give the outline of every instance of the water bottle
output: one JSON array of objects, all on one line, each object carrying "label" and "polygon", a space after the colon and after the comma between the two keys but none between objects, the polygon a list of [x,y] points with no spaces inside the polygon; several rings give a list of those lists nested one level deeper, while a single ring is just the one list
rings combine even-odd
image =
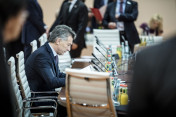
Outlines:
[{"label": "water bottle", "polygon": [[120,104],[119,100],[118,102],[119,90],[121,79],[114,78],[114,85],[115,83],[114,88],[114,93],[113,98],[114,96],[114,102],[115,106],[119,106]]},{"label": "water bottle", "polygon": [[125,60],[125,51],[124,42],[122,42],[122,60]]},{"label": "water bottle", "polygon": [[125,41],[125,60],[128,60],[129,56],[129,48],[128,41]]}]

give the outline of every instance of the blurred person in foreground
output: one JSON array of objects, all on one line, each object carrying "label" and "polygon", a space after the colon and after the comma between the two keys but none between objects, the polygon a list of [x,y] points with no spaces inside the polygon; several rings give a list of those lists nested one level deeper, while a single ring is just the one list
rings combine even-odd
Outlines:
[{"label": "blurred person in foreground", "polygon": [[138,33],[134,23],[136,20],[138,16],[138,3],[132,0],[118,0],[115,2],[113,2],[108,5],[104,16],[103,23],[104,27],[110,29],[118,29],[120,34],[120,41],[123,42],[124,42],[124,39],[121,37],[124,36],[125,40],[127,40],[129,44],[128,44],[130,48],[130,51],[133,52],[135,43],[136,44],[141,42],[140,41]]},{"label": "blurred person in foreground", "polygon": [[163,33],[163,18],[158,14],[154,14],[151,18],[149,22],[149,26],[147,23],[142,23],[140,26],[140,27],[143,31],[142,30],[142,35],[147,35],[151,34],[149,35],[161,36]]},{"label": "blurred person in foreground", "polygon": [[128,111],[129,117],[175,117],[176,115],[176,91],[175,93],[176,87],[176,51],[175,53],[176,47],[176,36],[175,36],[160,44],[146,49],[137,54],[136,60],[132,85],[131,90],[129,106]]},{"label": "blurred person in foreground", "polygon": [[25,20],[27,16],[27,14],[25,10],[25,6],[26,4],[25,0],[0,0],[0,95],[1,93],[0,99],[2,102],[0,112],[1,114],[5,114],[6,117],[17,117],[17,112],[16,108],[17,104],[15,100],[15,93],[13,89],[13,87],[10,76],[10,72],[7,69],[3,48],[3,46],[4,44],[12,41],[18,37]]}]

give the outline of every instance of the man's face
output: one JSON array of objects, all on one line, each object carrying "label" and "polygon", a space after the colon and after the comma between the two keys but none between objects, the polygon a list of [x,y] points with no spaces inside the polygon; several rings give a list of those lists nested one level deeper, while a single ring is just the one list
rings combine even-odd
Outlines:
[{"label": "man's face", "polygon": [[58,38],[56,42],[57,44],[57,48],[56,53],[60,55],[63,55],[65,52],[70,51],[73,40],[72,36],[69,36],[66,41],[64,40],[62,40]]}]

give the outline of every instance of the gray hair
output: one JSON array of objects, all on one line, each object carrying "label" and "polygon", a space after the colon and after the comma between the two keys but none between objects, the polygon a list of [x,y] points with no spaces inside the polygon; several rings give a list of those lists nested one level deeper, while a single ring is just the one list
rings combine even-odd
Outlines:
[{"label": "gray hair", "polygon": [[48,41],[54,43],[58,37],[59,38],[62,40],[65,40],[66,41],[70,35],[71,36],[73,37],[73,40],[76,36],[75,32],[69,27],[65,25],[58,25],[58,27],[57,25],[51,33],[50,32],[50,36],[48,40]]}]

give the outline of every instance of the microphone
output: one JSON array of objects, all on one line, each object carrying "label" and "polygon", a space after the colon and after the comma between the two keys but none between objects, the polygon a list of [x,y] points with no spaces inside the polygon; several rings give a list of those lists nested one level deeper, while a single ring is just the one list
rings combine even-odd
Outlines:
[{"label": "microphone", "polygon": [[107,49],[104,44],[101,43],[97,36],[95,36],[96,40],[96,42],[106,53],[107,51]]},{"label": "microphone", "polygon": [[95,47],[103,56],[106,60],[108,60],[102,52],[96,47]]},{"label": "microphone", "polygon": [[93,67],[96,71],[100,72],[96,66],[93,66]]},{"label": "microphone", "polygon": [[100,64],[108,71],[104,65],[94,54],[93,52],[92,55],[92,56],[99,61]]},{"label": "microphone", "polygon": [[[92,59],[91,62],[92,63],[96,66],[92,66],[98,71],[100,71],[98,69],[99,67],[99,69],[104,72],[101,68],[101,66],[100,68]],[[97,68],[97,67],[98,67],[98,68]]]}]

